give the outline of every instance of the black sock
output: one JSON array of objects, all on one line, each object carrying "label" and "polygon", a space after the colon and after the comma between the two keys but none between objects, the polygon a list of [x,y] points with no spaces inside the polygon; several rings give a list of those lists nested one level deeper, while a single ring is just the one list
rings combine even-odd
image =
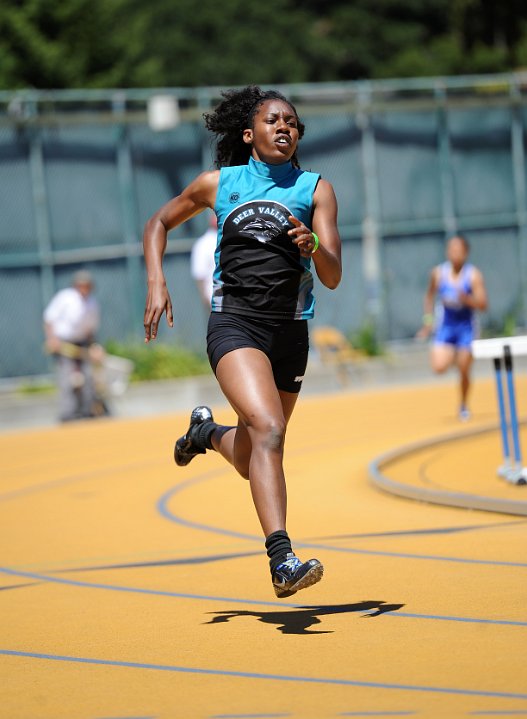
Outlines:
[{"label": "black sock", "polygon": [[219,425],[211,420],[207,420],[195,426],[191,429],[191,434],[193,442],[201,449],[206,450],[213,450],[215,449],[212,443],[212,437],[215,432],[219,432],[217,438],[221,439],[221,436],[232,429],[236,429],[236,427]]},{"label": "black sock", "polygon": [[205,420],[205,421],[192,427],[191,432],[192,440],[196,446],[203,450],[209,449],[213,449],[211,441],[212,435],[219,426],[211,420]]},{"label": "black sock", "polygon": [[279,530],[266,537],[265,544],[267,550],[267,554],[270,560],[270,565],[271,573],[273,573],[280,563],[286,560],[287,554],[293,552],[290,539],[286,531],[284,530]]}]

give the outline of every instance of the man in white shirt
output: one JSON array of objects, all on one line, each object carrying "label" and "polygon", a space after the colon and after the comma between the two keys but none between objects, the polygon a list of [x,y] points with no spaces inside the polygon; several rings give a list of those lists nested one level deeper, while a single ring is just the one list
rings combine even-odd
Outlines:
[{"label": "man in white shirt", "polygon": [[74,274],[72,286],[59,291],[52,299],[44,311],[44,328],[46,339],[46,349],[56,358],[59,393],[59,419],[65,421],[94,416],[94,406],[96,399],[95,389],[89,358],[90,346],[93,342],[100,323],[100,312],[98,303],[93,294],[93,280],[89,272],[81,271]]},{"label": "man in white shirt", "polygon": [[197,285],[201,299],[207,311],[210,313],[213,284],[213,275],[215,268],[215,252],[217,244],[217,222],[215,214],[210,216],[209,227],[203,235],[197,239],[192,248],[191,255],[191,274]]}]

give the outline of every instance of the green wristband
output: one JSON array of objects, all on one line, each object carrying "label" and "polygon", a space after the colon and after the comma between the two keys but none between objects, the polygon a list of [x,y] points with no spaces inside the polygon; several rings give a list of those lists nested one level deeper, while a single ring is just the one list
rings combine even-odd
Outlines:
[{"label": "green wristband", "polygon": [[423,323],[423,325],[428,326],[432,326],[434,323],[434,315],[432,314],[424,314],[422,319]]},{"label": "green wristband", "polygon": [[317,250],[319,246],[319,239],[317,235],[313,232],[312,233],[314,240],[314,246],[312,251],[311,254],[314,254]]}]

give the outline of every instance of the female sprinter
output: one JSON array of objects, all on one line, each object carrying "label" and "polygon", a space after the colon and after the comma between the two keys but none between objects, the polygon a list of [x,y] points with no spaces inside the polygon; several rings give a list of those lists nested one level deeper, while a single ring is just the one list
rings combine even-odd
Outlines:
[{"label": "female sprinter", "polygon": [[149,219],[144,230],[144,250],[148,282],[144,322],[146,343],[155,339],[163,312],[170,327],[173,323],[172,306],[162,266],[168,231],[207,208],[213,209],[219,222],[211,313],[208,326],[207,349],[211,365],[222,390],[238,417],[237,427],[217,426],[208,407],[194,408],[187,433],[175,442],[175,462],[180,466],[186,465],[198,454],[215,449],[250,483],[252,496],[264,534],[276,596],[286,597],[321,580],[323,565],[316,559],[303,562],[295,556],[286,529],[286,486],[282,461],[286,429],[300,390],[308,358],[308,321],[314,314],[312,263],[322,283],[333,290],[341,280],[341,247],[337,224],[337,204],[332,185],[317,174],[300,170],[297,157],[297,146],[305,130],[293,105],[280,93],[250,86],[240,90],[226,92],[217,108],[205,117],[206,126],[217,137],[216,164],[219,170],[204,172]]},{"label": "female sprinter", "polygon": [[[427,338],[436,326],[430,356],[431,365],[434,372],[442,374],[455,363],[459,373],[460,398],[459,419],[464,422],[470,418],[467,402],[470,386],[470,374],[472,362],[472,341],[478,337],[477,311],[485,311],[488,306],[487,294],[484,278],[480,270],[468,261],[470,249],[469,241],[462,235],[457,234],[449,239],[446,248],[447,261],[433,268],[424,300],[423,326],[417,336]],[[434,306],[436,295],[439,300],[437,310],[434,315]]]}]

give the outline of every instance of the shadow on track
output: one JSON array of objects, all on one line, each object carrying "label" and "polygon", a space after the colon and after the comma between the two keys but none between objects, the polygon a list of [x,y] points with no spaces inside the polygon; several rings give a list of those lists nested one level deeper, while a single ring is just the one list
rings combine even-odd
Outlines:
[{"label": "shadow on track", "polygon": [[236,617],[253,617],[265,624],[277,625],[277,630],[284,634],[290,634],[301,635],[334,633],[326,630],[309,631],[310,627],[321,623],[319,617],[336,614],[358,612],[369,612],[362,617],[370,618],[378,616],[384,613],[396,611],[402,608],[405,604],[388,604],[383,601],[376,601],[372,600],[355,603],[332,605],[324,605],[300,607],[295,610],[260,612],[248,610],[235,610],[209,613],[215,615],[207,624],[215,624],[226,623]]}]

